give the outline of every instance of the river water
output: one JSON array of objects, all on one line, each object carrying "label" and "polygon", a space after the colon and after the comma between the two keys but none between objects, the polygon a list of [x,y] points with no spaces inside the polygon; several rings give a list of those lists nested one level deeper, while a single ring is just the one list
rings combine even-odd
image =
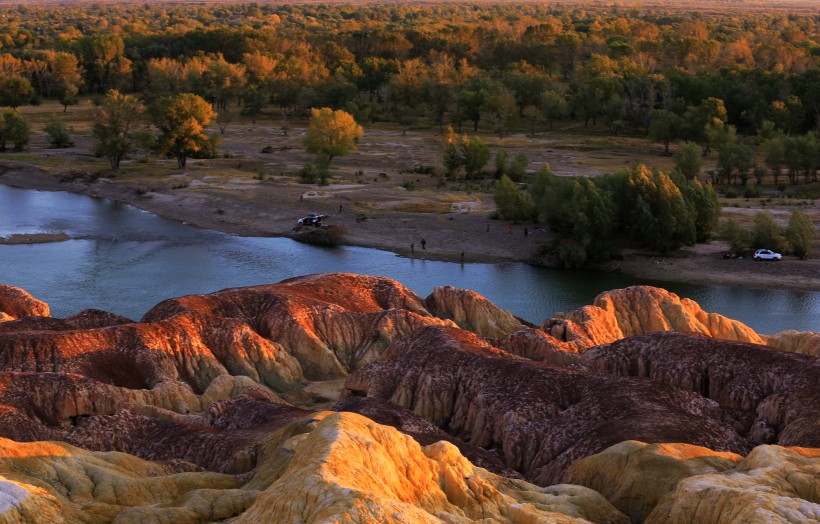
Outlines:
[{"label": "river water", "polygon": [[354,247],[320,248],[281,238],[241,237],[195,228],[120,203],[61,192],[44,192],[0,186],[0,237],[16,233],[64,232],[74,238],[70,241],[27,245],[0,245],[0,282],[20,287],[50,304],[53,317],[64,317],[88,308],[105,309],[137,320],[156,303],[166,298],[227,288],[269,283],[304,274],[337,271],[389,276],[425,297],[438,285],[449,285],[473,289],[519,317],[537,323],[559,311],[568,311],[589,303],[602,291],[637,284],[657,285],[698,302],[705,311],[716,312],[742,321],[760,333],[773,333],[788,329],[820,331],[820,293],[789,290],[769,290],[700,284],[662,283],[591,271],[571,271],[537,268],[518,263],[484,264],[462,264],[405,258],[386,251]]}]

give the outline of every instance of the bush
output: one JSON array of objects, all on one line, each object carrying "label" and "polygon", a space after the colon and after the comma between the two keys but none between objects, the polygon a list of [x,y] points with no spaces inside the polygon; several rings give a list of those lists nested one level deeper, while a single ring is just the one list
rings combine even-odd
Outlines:
[{"label": "bush", "polygon": [[751,232],[743,227],[734,219],[729,219],[722,222],[720,229],[720,238],[730,243],[730,251],[737,254],[745,253],[751,243]]},{"label": "bush", "polygon": [[72,147],[74,144],[70,136],[70,130],[62,120],[51,114],[48,124],[45,126],[44,130],[49,139],[49,144],[55,148],[63,148]]},{"label": "bush", "polygon": [[755,185],[753,186],[747,186],[744,188],[743,195],[744,198],[760,198],[762,195],[762,189],[760,185]]},{"label": "bush", "polygon": [[767,210],[756,214],[754,220],[754,225],[751,232],[751,239],[752,247],[757,248],[765,248],[783,252],[785,247],[785,240],[782,234],[781,228],[776,223],[771,212]]},{"label": "bush", "polygon": [[790,217],[789,224],[785,232],[785,236],[790,248],[792,254],[802,259],[809,258],[811,247],[816,236],[816,231],[814,226],[810,217],[796,210]]},{"label": "bush", "polygon": [[31,125],[15,108],[4,112],[2,116],[2,129],[0,129],[0,150],[6,149],[6,142],[9,141],[13,144],[14,151],[22,151],[29,142],[31,131]]}]

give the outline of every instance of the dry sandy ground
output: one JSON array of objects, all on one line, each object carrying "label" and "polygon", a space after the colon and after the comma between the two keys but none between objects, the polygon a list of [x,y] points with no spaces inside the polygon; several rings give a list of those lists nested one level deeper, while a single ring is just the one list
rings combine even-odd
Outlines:
[{"label": "dry sandy ground", "polygon": [[[296,170],[310,159],[300,148],[305,128],[292,124],[287,136],[272,122],[257,125],[245,124],[228,127],[221,150],[230,153],[229,158],[204,161],[192,160],[182,173],[167,161],[126,165],[117,177],[61,182],[58,175],[66,169],[49,169],[50,174],[22,163],[0,162],[0,183],[29,188],[70,191],[125,202],[166,217],[210,229],[250,236],[291,236],[297,219],[310,212],[329,215],[328,223],[344,227],[344,243],[389,250],[405,256],[460,261],[463,252],[464,262],[512,260],[542,264],[551,239],[550,233],[530,225],[509,224],[486,218],[495,209],[487,181],[437,186],[437,179],[429,175],[405,172],[415,166],[437,165],[440,145],[435,132],[413,132],[405,134],[398,130],[368,129],[357,153],[334,161],[334,184],[323,187],[298,183],[285,172]],[[820,260],[785,259],[774,263],[722,259],[726,245],[715,242],[682,250],[671,257],[660,258],[636,252],[626,253],[623,259],[604,264],[599,268],[656,280],[718,283],[769,288],[786,287],[820,291]],[[644,141],[624,142],[619,150],[610,152],[600,138],[588,139],[595,150],[575,149],[549,133],[533,137],[485,138],[493,148],[504,147],[511,157],[519,151],[527,152],[533,167],[548,161],[557,174],[586,174],[617,169],[653,154]],[[97,171],[105,169],[102,161],[89,158],[87,138],[78,137],[76,148],[46,153],[61,157],[60,164],[85,166],[98,161]],[[789,209],[773,210],[781,222],[788,219]],[[820,222],[820,210],[815,203],[807,211]],[[747,214],[756,210],[726,208],[726,213]],[[264,146],[272,146],[274,153],[261,154]],[[409,192],[403,186],[409,182],[417,188]],[[32,151],[46,147],[34,141]]]}]

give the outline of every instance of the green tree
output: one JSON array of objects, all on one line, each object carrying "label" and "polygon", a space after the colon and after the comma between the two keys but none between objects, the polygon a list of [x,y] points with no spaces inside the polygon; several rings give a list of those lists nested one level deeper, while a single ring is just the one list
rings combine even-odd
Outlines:
[{"label": "green tree", "polygon": [[29,80],[25,78],[17,76],[12,76],[0,81],[0,106],[6,106],[14,109],[22,105],[33,104],[36,100],[36,94]]},{"label": "green tree", "polygon": [[692,208],[685,200],[681,191],[669,176],[660,171],[653,171],[642,165],[629,172],[627,179],[628,188],[625,224],[630,235],[648,247],[663,252],[667,252],[684,244],[692,244],[697,239]]},{"label": "green tree", "polygon": [[3,112],[2,132],[0,132],[0,150],[5,150],[7,141],[12,142],[14,151],[22,151],[29,142],[31,131],[31,124],[21,115],[17,109],[11,109]]},{"label": "green tree", "polygon": [[696,178],[700,171],[703,162],[703,158],[700,149],[697,144],[690,142],[685,142],[673,156],[675,163],[675,168],[683,174],[687,179],[692,180]]},{"label": "green tree", "polygon": [[60,104],[62,104],[64,108],[64,112],[67,112],[67,107],[70,105],[76,105],[79,103],[78,98],[79,88],[75,83],[69,82],[62,82],[58,89],[58,97]]},{"label": "green tree", "polygon": [[160,129],[161,134],[158,144],[161,152],[177,159],[178,166],[181,170],[186,166],[187,158],[205,151],[212,151],[214,147],[214,139],[206,134],[205,129],[215,118],[215,114],[210,104],[201,97],[190,93],[185,93],[174,96],[160,98],[153,105],[151,109],[151,116],[153,124]]},{"label": "green tree", "polygon": [[776,222],[771,212],[767,210],[755,214],[754,223],[751,232],[751,243],[753,248],[765,248],[777,251],[784,251],[785,241],[781,228]]},{"label": "green tree", "polygon": [[508,156],[506,150],[501,149],[496,152],[495,161],[495,177],[499,178],[504,175],[508,174],[509,167]]},{"label": "green tree", "polygon": [[63,148],[72,147],[74,144],[70,136],[71,131],[64,121],[63,121],[54,115],[49,116],[49,123],[45,126],[44,130],[49,139],[50,145],[55,148]]},{"label": "green tree", "polygon": [[509,177],[515,182],[520,182],[524,180],[529,161],[527,155],[523,152],[517,154],[510,163],[509,172]]},{"label": "green tree", "polygon": [[673,172],[671,177],[681,191],[687,204],[691,209],[690,214],[694,219],[696,242],[704,242],[712,236],[717,229],[720,217],[721,207],[716,193],[710,184],[702,183],[696,179],[688,180],[683,179],[681,174]]},{"label": "green tree", "polygon": [[790,217],[789,223],[785,231],[785,237],[789,245],[792,254],[804,260],[809,257],[812,245],[817,234],[816,229],[810,217],[803,213],[795,210]]},{"label": "green tree", "polygon": [[120,162],[132,149],[135,128],[139,121],[144,108],[142,104],[133,96],[123,94],[116,90],[110,90],[106,94],[97,113],[92,131],[92,135],[94,142],[94,154],[108,158],[112,169],[119,169]]},{"label": "green tree", "polygon": [[249,86],[242,92],[242,105],[241,114],[244,116],[250,116],[255,125],[257,116],[261,114],[270,95],[265,91],[255,86]]},{"label": "green tree", "polygon": [[540,100],[540,109],[544,119],[549,122],[550,129],[553,129],[554,120],[565,118],[569,112],[569,105],[564,97],[558,92],[550,90],[543,93]]},{"label": "green tree", "polygon": [[677,115],[670,111],[662,109],[657,109],[652,111],[650,115],[649,136],[652,140],[659,142],[663,144],[665,153],[669,153],[669,143],[677,138],[679,125],[679,119]]},{"label": "green tree", "polygon": [[303,143],[307,152],[318,155],[318,164],[326,170],[333,158],[346,155],[351,152],[356,150],[359,141],[363,135],[363,129],[356,122],[352,115],[342,110],[334,110],[330,108],[312,108],[308,130]]},{"label": "green tree", "polygon": [[[531,197],[536,207],[536,211],[539,212],[545,207],[545,198],[550,189],[557,184],[557,179],[553,174],[548,163],[544,163],[537,172],[534,180],[529,189]],[[541,217],[535,216],[536,221]]]},{"label": "green tree", "polygon": [[612,195],[588,178],[568,179],[556,179],[545,169],[536,177],[541,179],[537,193],[544,192],[538,202],[538,214],[543,216],[549,227],[557,233],[560,239],[557,247],[558,257],[564,267],[581,267],[591,260],[602,260],[608,257],[615,224],[616,209],[613,203]]},{"label": "green tree", "polygon": [[491,153],[488,147],[479,137],[472,137],[462,142],[462,148],[465,172],[469,178],[474,178],[480,174],[490,159]]},{"label": "green tree", "polygon": [[781,173],[782,167],[787,164],[785,138],[781,136],[777,136],[770,139],[763,143],[762,148],[765,155],[765,162],[771,171],[774,179],[774,184],[777,185],[778,179]]},{"label": "green tree", "polygon": [[504,175],[495,183],[494,198],[499,216],[505,220],[526,220],[533,214],[533,203],[529,195],[520,190],[516,184],[508,176]]},{"label": "green tree", "polygon": [[723,177],[725,177],[730,184],[736,171],[744,186],[750,171],[754,166],[754,151],[748,146],[744,144],[734,143],[730,143],[720,149],[717,165],[719,174]]},{"label": "green tree", "polygon": [[720,238],[730,243],[730,249],[732,253],[742,254],[748,249],[751,244],[751,232],[733,219],[727,219],[721,223],[720,230]]},{"label": "green tree", "polygon": [[[472,178],[479,174],[490,160],[491,152],[484,142],[479,138],[456,134],[449,126],[443,140],[442,155],[443,163],[448,176],[455,176],[459,169],[463,168],[467,176]],[[506,165],[506,153],[501,157]]]}]

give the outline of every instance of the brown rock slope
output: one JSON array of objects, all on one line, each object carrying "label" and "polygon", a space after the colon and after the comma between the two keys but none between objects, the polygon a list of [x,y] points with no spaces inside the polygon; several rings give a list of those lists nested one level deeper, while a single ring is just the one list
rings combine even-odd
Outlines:
[{"label": "brown rock slope", "polygon": [[612,376],[590,371],[540,364],[520,359],[487,344],[470,333],[456,329],[429,327],[417,331],[391,347],[382,358],[348,377],[345,386],[354,394],[382,399],[415,412],[451,434],[475,446],[499,450],[506,464],[537,484],[546,485],[556,482],[570,464],[619,442],[632,439],[653,442],[682,442],[742,453],[749,449],[748,441],[729,423],[718,405],[694,392],[644,379]]},{"label": "brown rock slope", "polygon": [[753,444],[768,443],[803,446],[820,447],[820,359],[804,355],[780,352],[761,346],[668,332],[628,338],[608,345],[599,346],[584,353],[583,358],[588,366],[616,376],[644,377],[656,382],[695,392],[719,404],[725,420]]}]

